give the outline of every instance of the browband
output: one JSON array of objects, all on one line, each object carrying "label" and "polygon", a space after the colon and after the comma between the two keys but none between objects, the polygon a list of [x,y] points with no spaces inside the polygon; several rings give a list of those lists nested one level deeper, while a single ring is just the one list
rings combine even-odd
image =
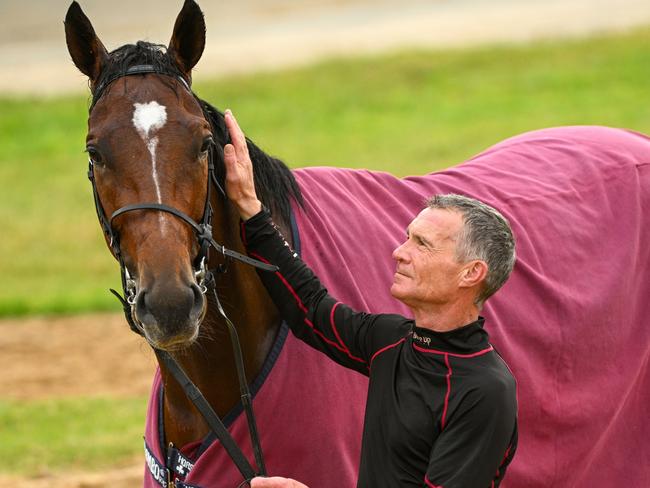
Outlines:
[{"label": "browband", "polygon": [[175,73],[171,73],[167,71],[159,69],[152,65],[136,65],[129,68],[125,71],[116,73],[105,80],[93,91],[93,97],[90,109],[91,110],[96,103],[101,97],[106,88],[114,81],[125,76],[154,73],[172,77],[178,79],[187,90],[191,92],[190,84],[185,78]]}]

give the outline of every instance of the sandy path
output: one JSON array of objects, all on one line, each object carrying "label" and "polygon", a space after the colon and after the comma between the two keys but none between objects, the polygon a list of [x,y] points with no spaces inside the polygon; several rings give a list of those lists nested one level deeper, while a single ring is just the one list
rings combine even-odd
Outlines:
[{"label": "sandy path", "polygon": [[[208,36],[205,52],[196,72],[196,79],[222,76],[235,73],[273,69],[311,62],[322,57],[376,52],[408,46],[463,46],[491,42],[515,42],[554,37],[580,36],[603,31],[615,31],[650,23],[650,0],[300,0],[241,0],[234,2],[198,0],[206,16]],[[86,80],[73,67],[65,47],[62,22],[70,0],[3,0],[0,4],[0,93],[49,93],[86,91]],[[181,0],[111,0],[80,0],[82,6],[93,22],[97,32],[109,49],[140,39],[166,43],[169,39],[174,19],[181,5]]]},{"label": "sandy path", "polygon": [[38,318],[0,321],[0,380],[0,390],[5,398],[24,399],[38,399],[50,397],[102,395],[120,397],[146,394],[149,390],[155,365],[153,354],[143,340],[130,331],[122,315],[99,314],[74,317]]},{"label": "sandy path", "polygon": [[45,475],[38,478],[28,479],[17,477],[13,477],[0,475],[0,485],[15,488],[109,488],[117,486],[124,488],[134,488],[142,486],[143,474],[143,463],[139,463],[130,467],[107,470],[101,472],[60,474]]}]

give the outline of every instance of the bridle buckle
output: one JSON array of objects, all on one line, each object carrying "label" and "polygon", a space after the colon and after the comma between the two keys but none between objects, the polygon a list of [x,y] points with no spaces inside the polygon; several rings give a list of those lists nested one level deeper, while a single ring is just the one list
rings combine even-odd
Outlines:
[{"label": "bridle buckle", "polygon": [[136,303],[137,287],[136,281],[130,275],[128,268],[124,267],[125,273],[125,284],[126,298],[126,302],[133,307],[134,307]]},{"label": "bridle buckle", "polygon": [[206,285],[207,267],[206,262],[206,258],[207,257],[203,256],[199,265],[199,269],[194,272],[195,278],[198,285],[200,289],[202,294],[206,294],[208,289]]}]

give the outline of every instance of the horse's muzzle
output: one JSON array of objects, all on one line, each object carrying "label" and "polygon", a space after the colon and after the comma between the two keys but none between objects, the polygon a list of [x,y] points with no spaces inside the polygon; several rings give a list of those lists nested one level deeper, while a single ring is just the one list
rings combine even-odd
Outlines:
[{"label": "horse's muzzle", "polygon": [[200,287],[195,282],[185,286],[154,285],[150,287],[144,287],[140,289],[136,296],[133,313],[135,321],[140,324],[149,343],[156,348],[166,350],[171,350],[189,346],[198,336],[200,324],[205,314],[206,308],[206,299]]}]

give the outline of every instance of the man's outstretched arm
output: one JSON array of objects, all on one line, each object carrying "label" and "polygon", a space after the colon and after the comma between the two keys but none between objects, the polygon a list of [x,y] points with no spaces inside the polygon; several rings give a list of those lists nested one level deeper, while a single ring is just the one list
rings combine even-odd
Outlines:
[{"label": "man's outstretched arm", "polygon": [[226,121],[233,143],[225,146],[224,157],[226,168],[226,191],[244,222],[242,226],[242,239],[252,257],[279,266],[278,272],[259,272],[260,277],[271,297],[296,336],[344,366],[368,375],[371,354],[388,343],[397,341],[396,336],[402,333],[395,323],[383,320],[386,315],[375,315],[356,311],[332,298],[311,270],[289,246],[271,220],[271,216],[257,198],[254,185],[252,163],[249,156],[245,138],[234,117],[227,110]]}]

